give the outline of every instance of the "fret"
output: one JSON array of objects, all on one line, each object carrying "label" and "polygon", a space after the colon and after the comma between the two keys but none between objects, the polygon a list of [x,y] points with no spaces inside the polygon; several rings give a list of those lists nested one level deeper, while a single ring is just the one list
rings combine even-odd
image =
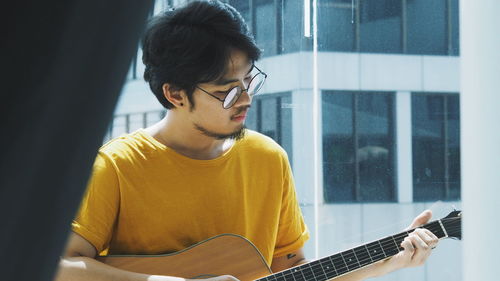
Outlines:
[{"label": "fret", "polygon": [[323,273],[324,277],[325,275],[325,280],[331,279],[328,277],[328,275],[324,269],[322,263],[322,262],[320,259],[317,263],[321,269]]},{"label": "fret", "polygon": [[349,270],[341,253],[338,254],[332,257],[336,270],[337,271],[339,275],[341,275],[349,271]]},{"label": "fret", "polygon": [[384,249],[384,248],[381,243],[381,240],[379,240],[377,241],[380,246],[380,248],[384,254],[385,257],[389,257],[389,255],[387,255]]},{"label": "fret", "polygon": [[286,281],[286,279],[283,273],[284,272],[278,272],[280,273],[276,273],[275,276],[277,281]]},{"label": "fret", "polygon": [[[409,236],[410,232],[409,231],[405,231],[405,232],[400,233],[393,236],[394,239],[398,245],[402,245],[401,244],[406,237]],[[398,248],[400,251],[403,250],[403,247],[399,246]]]},{"label": "fret", "polygon": [[310,265],[313,271],[313,273],[315,276],[316,280],[325,280],[329,279],[322,267],[320,260],[316,260],[318,261],[311,262]]},{"label": "fret", "polygon": [[341,253],[344,259],[345,260],[349,270],[353,270],[359,268],[359,262],[357,262],[357,258],[356,258],[353,250],[348,250]]},{"label": "fret", "polygon": [[[323,263],[320,259],[319,264],[321,266],[321,270],[323,270],[324,275],[325,273],[325,278],[328,279],[332,278],[330,277],[329,277],[328,273],[323,266]],[[332,266],[328,267],[331,268],[336,269]]]},{"label": "fret", "polygon": [[299,268],[291,269],[293,270],[292,274],[292,278],[293,277],[295,281],[300,280],[308,281],[306,280],[308,280],[303,273],[302,270],[299,270],[300,266]]},{"label": "fret", "polygon": [[387,237],[381,240],[380,241],[381,245],[387,257],[393,256],[399,252],[399,248],[398,248],[396,243],[393,237]]},{"label": "fret", "polygon": [[353,250],[360,266],[361,267],[362,267],[371,263],[371,258],[369,253],[365,245],[354,248]]},{"label": "fret", "polygon": [[328,257],[328,261],[326,266],[327,272],[332,272],[331,268],[332,269],[333,269],[334,272],[335,270],[335,276],[337,276],[340,274],[337,272],[337,268],[332,259],[333,256],[329,256],[331,257]]},{"label": "fret", "polygon": [[320,280],[315,273],[311,263],[308,264],[310,270],[311,270],[312,275],[315,281],[316,280]]},{"label": "fret", "polygon": [[314,280],[315,278],[312,270],[309,266],[308,268],[307,265],[308,264],[304,265],[302,270],[301,271],[306,281],[307,280]]},{"label": "fret", "polygon": [[399,245],[394,237],[395,236],[390,236],[390,237],[393,241],[396,247],[396,249],[398,249],[399,251],[400,246]]},{"label": "fret", "polygon": [[433,221],[435,222],[432,222],[423,226],[425,228],[429,230],[433,233],[439,238],[442,238],[446,236],[446,235],[443,230],[443,229],[439,223],[438,221]]},{"label": "fret", "polygon": [[372,242],[366,245],[367,249],[368,250],[373,261],[376,261],[381,260],[387,257],[384,252],[379,240],[374,242]]},{"label": "fret", "polygon": [[277,279],[278,278],[274,275],[269,275],[271,276],[267,276],[267,280],[265,281],[276,281]]},{"label": "fret", "polygon": [[364,245],[364,246],[367,254],[370,260],[370,262],[373,262],[374,261],[367,246],[367,244]]},{"label": "fret", "polygon": [[283,271],[276,274],[277,278],[277,280],[284,281],[294,281],[296,280],[293,274],[292,269],[288,269],[288,270]]}]

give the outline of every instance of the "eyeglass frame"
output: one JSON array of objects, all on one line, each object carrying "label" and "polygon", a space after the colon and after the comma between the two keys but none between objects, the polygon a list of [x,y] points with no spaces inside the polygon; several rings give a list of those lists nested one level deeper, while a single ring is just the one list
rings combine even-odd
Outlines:
[{"label": "eyeglass frame", "polygon": [[[245,91],[251,96],[253,96],[263,87],[261,86],[258,91],[256,91],[252,94],[248,93],[248,90],[252,82],[255,78],[256,77],[261,74],[264,75],[264,79],[262,83],[262,86],[265,82],[266,80],[268,75],[264,72],[262,71],[254,64],[251,69],[256,68],[259,72],[253,76],[248,84],[248,86],[246,89],[242,88],[239,84],[231,88],[225,92],[225,97],[222,99],[209,92],[198,86],[195,87],[202,91],[216,99],[222,102],[223,107],[224,109],[228,109],[232,107],[241,96],[244,91]],[[234,103],[230,106],[226,108],[224,105],[225,100],[230,92],[235,88],[238,88],[236,87],[240,87],[241,91],[235,99]]]}]

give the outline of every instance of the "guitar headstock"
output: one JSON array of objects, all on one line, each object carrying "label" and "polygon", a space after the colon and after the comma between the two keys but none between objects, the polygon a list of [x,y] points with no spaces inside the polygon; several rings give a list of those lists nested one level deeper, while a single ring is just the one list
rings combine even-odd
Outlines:
[{"label": "guitar headstock", "polygon": [[462,211],[456,210],[451,212],[447,215],[447,216],[441,219],[442,224],[445,229],[447,233],[449,238],[461,239],[462,237],[461,224]]}]

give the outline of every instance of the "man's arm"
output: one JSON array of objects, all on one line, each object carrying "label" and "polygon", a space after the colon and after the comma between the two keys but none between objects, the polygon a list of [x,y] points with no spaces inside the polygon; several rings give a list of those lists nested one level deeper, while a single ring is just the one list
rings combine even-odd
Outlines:
[{"label": "man's arm", "polygon": [[[426,229],[418,228],[405,238],[401,245],[405,249],[389,259],[377,262],[365,267],[333,279],[336,281],[359,281],[369,278],[381,276],[402,268],[419,266],[424,264],[430,254],[432,249],[437,245],[438,239],[433,233]],[[275,272],[281,271],[310,261],[306,260],[302,249],[297,250],[285,256],[279,257],[273,259],[271,269]],[[423,212],[415,218],[411,225],[406,229],[412,229],[428,222],[432,215],[429,210]]]},{"label": "man's arm", "polygon": [[[59,264],[58,271],[56,275],[55,281],[112,281],[116,280],[125,281],[185,281],[189,279],[166,276],[150,275],[131,272],[115,268],[95,260],[97,253],[93,245],[77,234],[71,232],[65,252]],[[206,279],[212,281],[233,281],[238,280],[231,276],[221,276],[213,278]]]}]

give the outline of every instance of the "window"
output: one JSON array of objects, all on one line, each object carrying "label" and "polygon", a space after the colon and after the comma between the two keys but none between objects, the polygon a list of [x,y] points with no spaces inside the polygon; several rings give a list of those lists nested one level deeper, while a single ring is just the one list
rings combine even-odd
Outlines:
[{"label": "window", "polygon": [[292,114],[290,105],[291,103],[291,93],[281,93],[279,94],[269,94],[256,96],[253,101],[246,122],[247,128],[260,132],[272,138],[286,150],[289,157],[290,163],[292,163]]},{"label": "window", "polygon": [[333,91],[324,91],[322,95],[323,139],[323,152],[324,196],[326,202],[348,202],[391,201],[395,200],[394,146],[394,95],[390,93],[355,92]]},{"label": "window", "polygon": [[402,48],[401,32],[402,24],[402,19],[401,15],[402,11],[402,0],[360,0],[360,13],[359,17],[360,31],[360,51],[363,52],[388,53],[402,53]]},{"label": "window", "polygon": [[274,5],[275,1],[261,0],[254,0],[255,10],[255,15],[256,21],[255,26],[256,28],[254,33],[258,46],[263,49],[263,56],[277,55],[277,46],[276,41],[278,37],[276,33],[277,29],[277,17],[276,10]]},{"label": "window", "polygon": [[249,27],[251,26],[251,20],[250,1],[248,0],[232,0],[227,2],[236,9],[242,16]]},{"label": "window", "polygon": [[408,30],[407,35],[408,45],[407,47],[408,53],[415,54],[447,54],[447,27],[446,4],[447,1],[443,0],[407,0],[407,14]]},{"label": "window", "polygon": [[451,46],[450,55],[453,55],[458,56],[459,54],[459,0],[451,0],[451,5],[449,9],[449,13],[452,17],[448,20],[451,25],[448,29],[451,29]]},{"label": "window", "polygon": [[318,0],[318,50],[324,51],[383,53],[397,53],[443,55],[459,55],[458,0]]},{"label": "window", "polygon": [[301,47],[303,34],[303,22],[302,18],[303,14],[303,1],[299,0],[282,0],[280,25],[281,27],[282,45],[280,49],[279,48],[280,53],[287,53],[296,52],[304,49]]},{"label": "window", "polygon": [[356,43],[356,25],[350,21],[353,19],[351,1],[343,2],[336,0],[318,0],[318,50],[323,51],[344,51],[348,52],[357,50]]},{"label": "window", "polygon": [[458,94],[434,94],[414,93],[412,96],[412,132],[413,154],[413,187],[414,201],[456,200],[460,198],[460,150],[459,121],[459,98]]}]

